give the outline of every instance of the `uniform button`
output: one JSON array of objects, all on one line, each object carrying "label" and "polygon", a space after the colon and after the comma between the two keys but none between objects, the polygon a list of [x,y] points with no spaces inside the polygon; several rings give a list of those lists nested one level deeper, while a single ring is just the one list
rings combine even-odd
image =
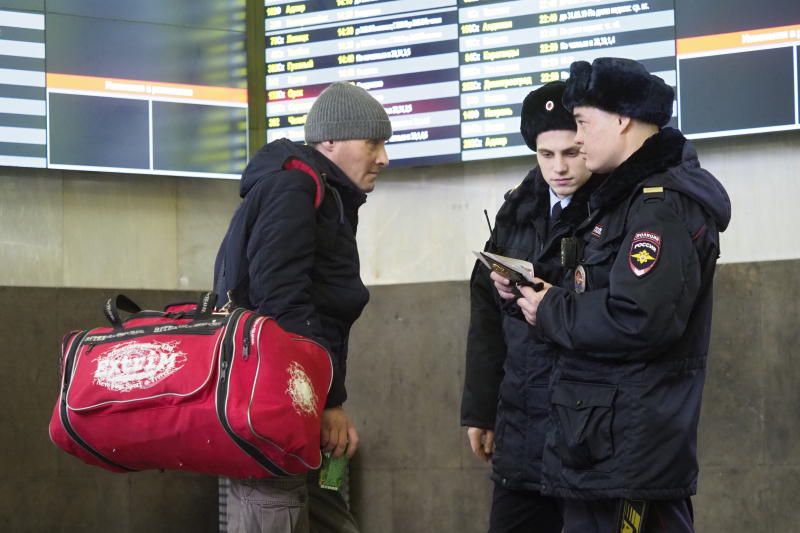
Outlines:
[{"label": "uniform button", "polygon": [[576,406],[579,407],[581,407],[583,404],[582,400],[577,400],[576,402]]}]

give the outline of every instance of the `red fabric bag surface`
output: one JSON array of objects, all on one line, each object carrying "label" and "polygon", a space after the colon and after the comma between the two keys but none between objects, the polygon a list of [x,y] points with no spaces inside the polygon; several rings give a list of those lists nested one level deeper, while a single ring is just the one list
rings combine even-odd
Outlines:
[{"label": "red fabric bag surface", "polygon": [[[62,344],[62,385],[50,422],[50,439],[59,447],[88,463],[119,472],[153,469],[179,469],[240,478],[257,478],[300,473],[320,466],[320,421],[332,375],[330,355],[313,340],[284,331],[274,320],[240,308],[229,314],[212,313],[198,305],[169,306],[165,312],[139,310],[131,301],[118,299],[107,302],[106,313],[113,327],[67,333]],[[120,320],[116,305],[121,302],[135,312],[125,321]]]}]

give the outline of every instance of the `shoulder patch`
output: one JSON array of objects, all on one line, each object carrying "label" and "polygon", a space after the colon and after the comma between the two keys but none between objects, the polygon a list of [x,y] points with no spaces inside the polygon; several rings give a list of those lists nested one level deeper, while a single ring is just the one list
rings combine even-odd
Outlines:
[{"label": "shoulder patch", "polygon": [[662,240],[660,235],[652,232],[637,232],[632,239],[629,257],[629,265],[632,271],[637,277],[641,277],[647,274],[655,267],[660,255]]}]

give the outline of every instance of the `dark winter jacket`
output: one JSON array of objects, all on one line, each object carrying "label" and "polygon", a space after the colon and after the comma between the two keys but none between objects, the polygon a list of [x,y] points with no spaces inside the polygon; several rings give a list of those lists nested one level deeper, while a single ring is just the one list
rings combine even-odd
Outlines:
[{"label": "dark winter jacket", "polygon": [[[515,303],[500,299],[490,280],[488,269],[477,261],[471,279],[471,317],[468,335],[465,379],[461,409],[461,425],[495,430],[495,447],[492,462],[494,480],[510,488],[540,490],[541,458],[547,422],[547,388],[553,360],[546,345],[535,340]],[[538,167],[531,171],[518,187],[509,192],[497,215],[491,239],[486,246],[487,251],[531,261],[536,275],[556,284],[564,283],[564,270],[560,264],[560,240],[585,219],[588,213],[587,198],[596,181],[596,176],[575,194],[554,227],[548,233],[549,189]]]},{"label": "dark winter jacket", "polygon": [[577,233],[584,243],[581,266],[585,272],[586,291],[580,294],[562,287],[548,290],[538,309],[536,331],[561,349],[552,377],[550,425],[544,451],[543,491],[548,494],[579,499],[616,498],[673,499],[695,494],[698,471],[696,441],[711,322],[713,276],[719,251],[719,233],[726,228],[730,218],[730,201],[722,185],[700,166],[694,149],[677,130],[666,128],[647,140],[638,151],[610,174],[588,201],[592,214]]},{"label": "dark winter jacket", "polygon": [[349,334],[351,326],[360,315],[369,298],[369,292],[361,281],[358,251],[355,238],[358,208],[365,202],[366,197],[337,166],[316,150],[282,139],[266,145],[252,158],[241,178],[240,193],[243,200],[234,215],[218,254],[215,266],[215,288],[220,302],[226,302],[231,290],[234,304],[274,318],[286,330],[312,338],[329,350],[333,364],[333,379],[326,406],[342,405],[346,398],[345,377]]}]

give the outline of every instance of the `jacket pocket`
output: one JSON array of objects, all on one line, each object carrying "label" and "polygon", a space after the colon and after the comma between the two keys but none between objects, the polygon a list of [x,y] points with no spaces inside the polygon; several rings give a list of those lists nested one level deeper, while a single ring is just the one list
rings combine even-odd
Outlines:
[{"label": "jacket pocket", "polygon": [[587,246],[584,250],[583,256],[579,264],[584,268],[586,277],[584,281],[585,285],[585,290],[596,290],[608,286],[610,271],[616,256],[615,250],[611,246],[606,246],[599,248],[595,248],[591,246]]},{"label": "jacket pocket", "polygon": [[552,402],[557,417],[556,440],[557,449],[563,465],[569,468],[581,470],[591,469],[594,465],[610,458],[613,454],[612,421],[614,412],[613,403],[617,390],[617,386],[565,381],[556,383],[553,389]]}]

